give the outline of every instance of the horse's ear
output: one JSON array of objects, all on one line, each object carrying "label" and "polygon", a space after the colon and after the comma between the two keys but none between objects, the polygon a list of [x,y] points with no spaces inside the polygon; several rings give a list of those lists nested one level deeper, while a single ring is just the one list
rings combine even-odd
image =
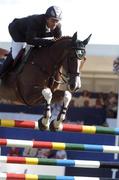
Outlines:
[{"label": "horse's ear", "polygon": [[83,42],[84,45],[87,45],[92,35],[91,33],[88,37],[89,38],[86,38]]},{"label": "horse's ear", "polygon": [[72,41],[75,42],[76,42],[77,38],[77,33],[76,31],[72,37]]}]

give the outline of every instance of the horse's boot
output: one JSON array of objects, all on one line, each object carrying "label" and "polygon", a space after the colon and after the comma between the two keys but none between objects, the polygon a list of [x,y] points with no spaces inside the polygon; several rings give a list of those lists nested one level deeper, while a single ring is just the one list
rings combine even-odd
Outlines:
[{"label": "horse's boot", "polygon": [[14,60],[12,57],[12,55],[13,54],[9,53],[6,59],[2,65],[1,64],[0,71],[0,78],[2,78],[8,71],[10,67],[11,69],[12,64],[13,66]]}]

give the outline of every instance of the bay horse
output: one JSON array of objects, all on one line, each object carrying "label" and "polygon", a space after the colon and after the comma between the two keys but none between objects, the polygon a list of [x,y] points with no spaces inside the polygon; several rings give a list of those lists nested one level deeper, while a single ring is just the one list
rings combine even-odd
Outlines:
[{"label": "bay horse", "polygon": [[[0,97],[13,101],[20,102],[27,105],[38,105],[45,102],[45,107],[46,106],[44,114],[39,121],[38,119],[39,129],[44,130],[48,130],[50,127],[50,130],[58,130],[62,124],[65,119],[67,109],[69,104],[72,97],[72,93],[79,89],[81,87],[80,74],[80,68],[82,64],[82,60],[85,58],[86,50],[85,48],[88,43],[90,39],[91,35],[87,38],[85,40],[81,41],[77,39],[77,31],[72,37],[66,36],[67,37],[62,37],[56,40],[52,46],[48,47],[35,47],[31,48],[28,56],[26,55],[28,60],[27,61],[22,69],[18,74],[19,67],[14,69],[5,76],[2,81],[0,88]],[[51,103],[61,101],[59,100],[63,99],[63,104],[60,112],[56,120],[53,120],[50,124],[51,112]],[[66,90],[60,90],[60,84],[62,80],[67,86]],[[64,68],[65,72],[62,71],[62,67]]]}]

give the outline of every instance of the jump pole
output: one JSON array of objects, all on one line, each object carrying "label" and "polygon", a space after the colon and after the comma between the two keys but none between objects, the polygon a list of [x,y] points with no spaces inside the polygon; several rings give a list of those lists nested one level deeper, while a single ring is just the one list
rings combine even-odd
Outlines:
[{"label": "jump pole", "polygon": [[25,140],[9,139],[0,139],[0,146],[13,147],[19,147],[23,148],[27,147],[34,148],[43,148],[57,150],[76,150],[83,151],[94,152],[111,153],[119,153],[119,146],[113,146],[101,145],[85,144],[81,144],[67,143],[57,142],[41,141],[33,141]]},{"label": "jump pole", "polygon": [[109,169],[114,168],[119,169],[119,162],[115,162],[99,161],[82,160],[75,160],[67,159],[69,160],[65,159],[66,160],[62,159],[55,159],[41,158],[21,157],[17,156],[19,157],[14,156],[16,157],[10,156],[0,156],[0,163],[12,163],[19,164],[36,165],[42,165],[59,166],[71,167],[84,168],[111,168]]},{"label": "jump pole", "polygon": [[40,175],[28,174],[24,174],[8,173],[0,173],[0,180],[112,180],[112,178],[104,178],[92,177],[72,176],[56,176]]},{"label": "jump pole", "polygon": [[[93,126],[83,125],[73,124],[69,124],[63,123],[57,131],[72,132],[80,133],[95,134],[106,134],[115,135],[119,135],[119,128],[113,128],[98,126]],[[39,130],[38,123],[38,121],[26,121],[22,120],[24,121],[18,120],[9,120],[1,119],[0,122],[0,127],[5,127],[14,128],[12,127],[21,128],[25,128],[30,129]]]}]

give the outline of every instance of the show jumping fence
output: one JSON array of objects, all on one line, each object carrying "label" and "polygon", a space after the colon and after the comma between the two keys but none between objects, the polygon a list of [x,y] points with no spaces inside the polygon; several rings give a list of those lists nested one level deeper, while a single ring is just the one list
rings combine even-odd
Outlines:
[{"label": "show jumping fence", "polygon": [[[96,145],[90,144],[83,144],[65,143],[59,142],[37,141],[21,140],[13,139],[0,139],[0,146],[13,147],[21,147],[26,148],[24,147],[37,148],[46,148],[54,150],[74,150],[94,152],[109,153],[119,153],[119,146]],[[61,166],[71,167],[88,168],[114,168],[119,169],[119,163],[117,162],[92,161],[80,160],[68,160],[50,159],[21,157],[1,156],[0,157],[0,163],[16,163],[21,164],[36,165],[40,165]],[[58,176],[40,175],[28,174],[0,173],[0,179],[3,180],[17,180],[15,179],[24,180],[58,180],[111,180],[112,178],[87,177],[69,176]],[[119,135],[119,128],[110,128],[98,126],[89,126],[70,124],[62,124],[58,130],[59,131],[72,132],[76,132],[92,134],[104,134]],[[36,121],[29,121],[9,120],[1,119],[0,122],[0,127],[4,127],[11,128],[15,127],[18,128],[28,128],[36,130],[39,130],[38,122]]]},{"label": "show jumping fence", "polygon": [[68,143],[55,142],[43,141],[33,141],[25,140],[9,139],[0,139],[0,146],[13,147],[19,147],[23,148],[27,147],[34,148],[43,148],[55,150],[74,150],[85,151],[94,152],[111,153],[119,153],[119,146],[113,146],[101,145],[85,144]]},{"label": "show jumping fence", "polygon": [[42,175],[26,174],[18,174],[14,173],[16,174],[11,173],[13,174],[9,173],[0,173],[0,179],[3,180],[112,180],[112,178],[100,178],[90,177],[86,177],[70,176],[50,176],[46,175],[48,176]]},{"label": "show jumping fence", "polygon": [[[113,128],[97,126],[80,125],[76,124],[67,124],[63,123],[57,131],[74,132],[86,133],[91,134],[106,134],[115,135],[119,135],[119,128]],[[0,127],[8,127],[25,128],[34,129],[39,130],[38,121],[29,121],[13,120],[9,120],[1,119],[0,122]]]},{"label": "show jumping fence", "polygon": [[0,156],[0,163],[14,163],[19,164],[36,165],[42,165],[59,166],[71,167],[84,168],[112,168],[119,169],[119,162],[114,162],[98,161],[81,160],[70,160],[64,159],[66,160],[62,159],[53,159],[41,158],[21,157],[17,156],[19,157],[7,156]]}]

